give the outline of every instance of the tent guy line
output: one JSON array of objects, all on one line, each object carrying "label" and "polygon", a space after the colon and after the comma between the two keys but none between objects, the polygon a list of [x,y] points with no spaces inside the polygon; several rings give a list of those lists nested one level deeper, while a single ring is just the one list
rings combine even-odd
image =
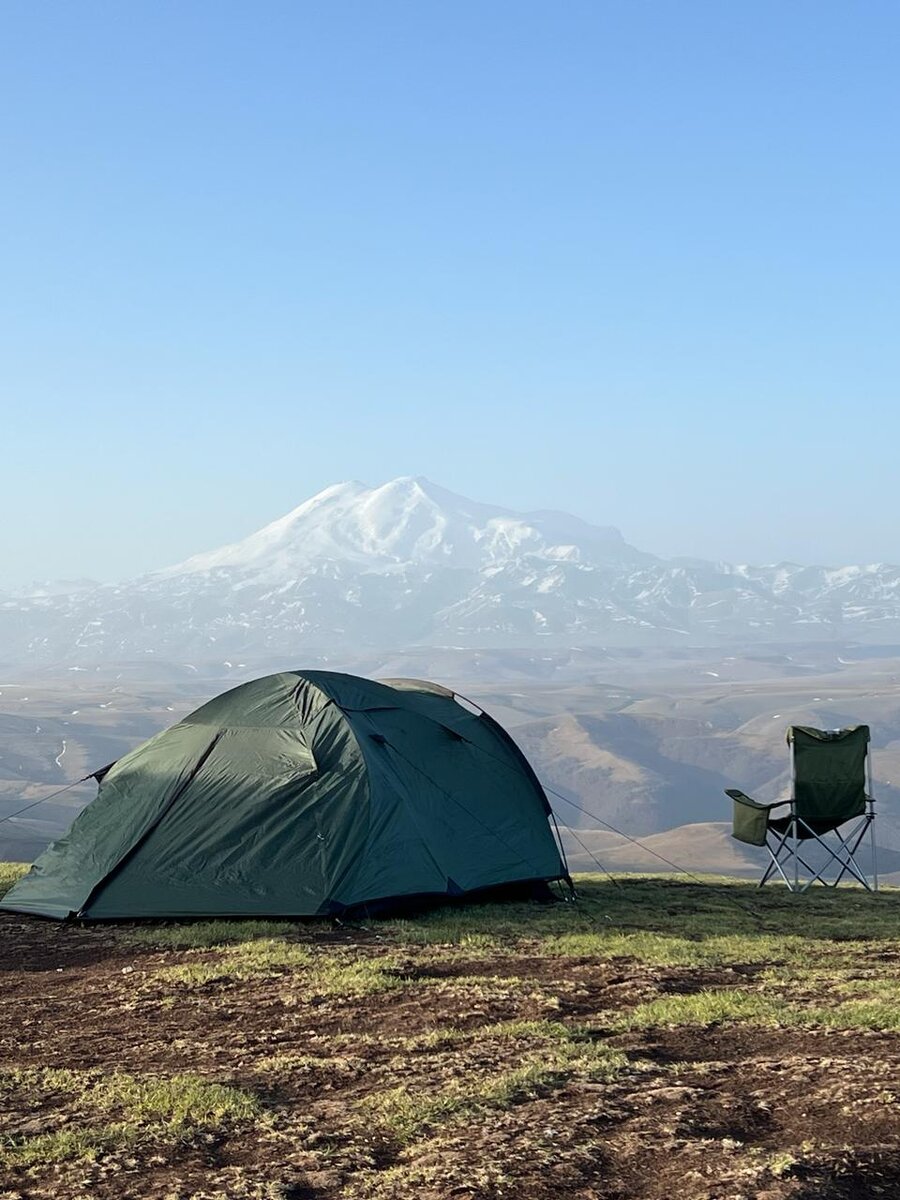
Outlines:
[{"label": "tent guy line", "polygon": [[[567,829],[570,834],[578,843],[587,855],[591,858],[601,871],[617,888],[621,888],[621,885],[602,863],[599,859],[581,838],[576,830],[569,826],[564,825],[563,828]],[[561,845],[561,838],[559,834],[559,825],[557,819],[557,815],[554,810],[551,810],[555,827],[557,831],[557,837]],[[547,791],[546,785],[543,785]]]},{"label": "tent guy line", "polygon": [[39,805],[47,802],[96,776],[96,772],[92,772],[79,779],[72,782],[57,790],[26,805],[19,809],[0,818],[0,824],[19,816],[23,813]]}]

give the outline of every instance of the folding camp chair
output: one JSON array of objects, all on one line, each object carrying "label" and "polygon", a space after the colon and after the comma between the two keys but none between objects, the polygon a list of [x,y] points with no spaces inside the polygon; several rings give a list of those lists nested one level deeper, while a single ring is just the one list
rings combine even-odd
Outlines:
[{"label": "folding camp chair", "polygon": [[[765,846],[771,859],[758,885],[762,886],[777,873],[790,891],[804,892],[816,882],[835,887],[847,874],[871,891],[878,888],[874,824],[875,813],[871,785],[870,727],[864,725],[827,731],[799,726],[788,727],[786,738],[791,754],[791,793],[789,799],[761,805],[737,789],[725,789],[734,802],[733,837],[750,845]],[[854,857],[868,830],[871,838],[872,870],[871,883]],[[815,847],[820,858],[823,850],[826,856],[823,865],[811,865],[809,860]],[[788,814],[773,818],[772,809],[788,806]],[[855,822],[849,831],[841,832],[847,822]],[[825,877],[832,867],[837,871],[834,878]]]}]

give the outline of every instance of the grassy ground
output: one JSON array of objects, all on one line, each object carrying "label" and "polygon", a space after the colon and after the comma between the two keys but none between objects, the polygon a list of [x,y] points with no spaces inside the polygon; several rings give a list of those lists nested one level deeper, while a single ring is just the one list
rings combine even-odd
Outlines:
[{"label": "grassy ground", "polygon": [[[900,890],[872,896],[850,888],[798,897],[720,879],[701,887],[671,879],[584,877],[578,904],[448,907],[409,919],[366,923],[210,922],[152,927],[78,928],[8,916],[0,921],[0,1199],[128,1197],[211,1200],[378,1200],[451,1197],[605,1200],[654,1200],[675,1196],[700,1200],[829,1200],[900,1195]],[[9,886],[18,869],[0,866],[0,884]]]}]

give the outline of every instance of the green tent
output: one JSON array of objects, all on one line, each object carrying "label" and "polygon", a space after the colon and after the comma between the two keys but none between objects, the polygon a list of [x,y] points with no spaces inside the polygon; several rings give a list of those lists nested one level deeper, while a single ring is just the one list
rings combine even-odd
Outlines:
[{"label": "green tent", "polygon": [[550,828],[547,796],[520,750],[496,722],[439,685],[407,680],[376,682],[340,673],[310,671],[274,674],[225,692],[99,773],[98,795],[5,897],[0,908],[58,918],[108,919],[330,914],[386,899],[425,894],[455,895],[516,881],[565,879],[565,867]]}]

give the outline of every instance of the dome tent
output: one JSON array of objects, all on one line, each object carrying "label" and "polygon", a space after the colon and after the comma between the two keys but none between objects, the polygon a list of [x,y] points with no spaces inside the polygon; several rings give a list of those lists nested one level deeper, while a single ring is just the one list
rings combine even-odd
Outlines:
[{"label": "dome tent", "polygon": [[550,805],[529,764],[507,733],[485,713],[462,705],[449,689],[418,681],[377,682],[341,673],[296,670],[268,676],[230,689],[97,774],[100,791],[61,839],[52,844],[0,903],[0,908],[58,918],[76,917],[90,920],[216,916],[305,916],[338,913],[354,906],[412,895],[456,895],[505,883],[566,878],[566,870],[549,825]]}]

